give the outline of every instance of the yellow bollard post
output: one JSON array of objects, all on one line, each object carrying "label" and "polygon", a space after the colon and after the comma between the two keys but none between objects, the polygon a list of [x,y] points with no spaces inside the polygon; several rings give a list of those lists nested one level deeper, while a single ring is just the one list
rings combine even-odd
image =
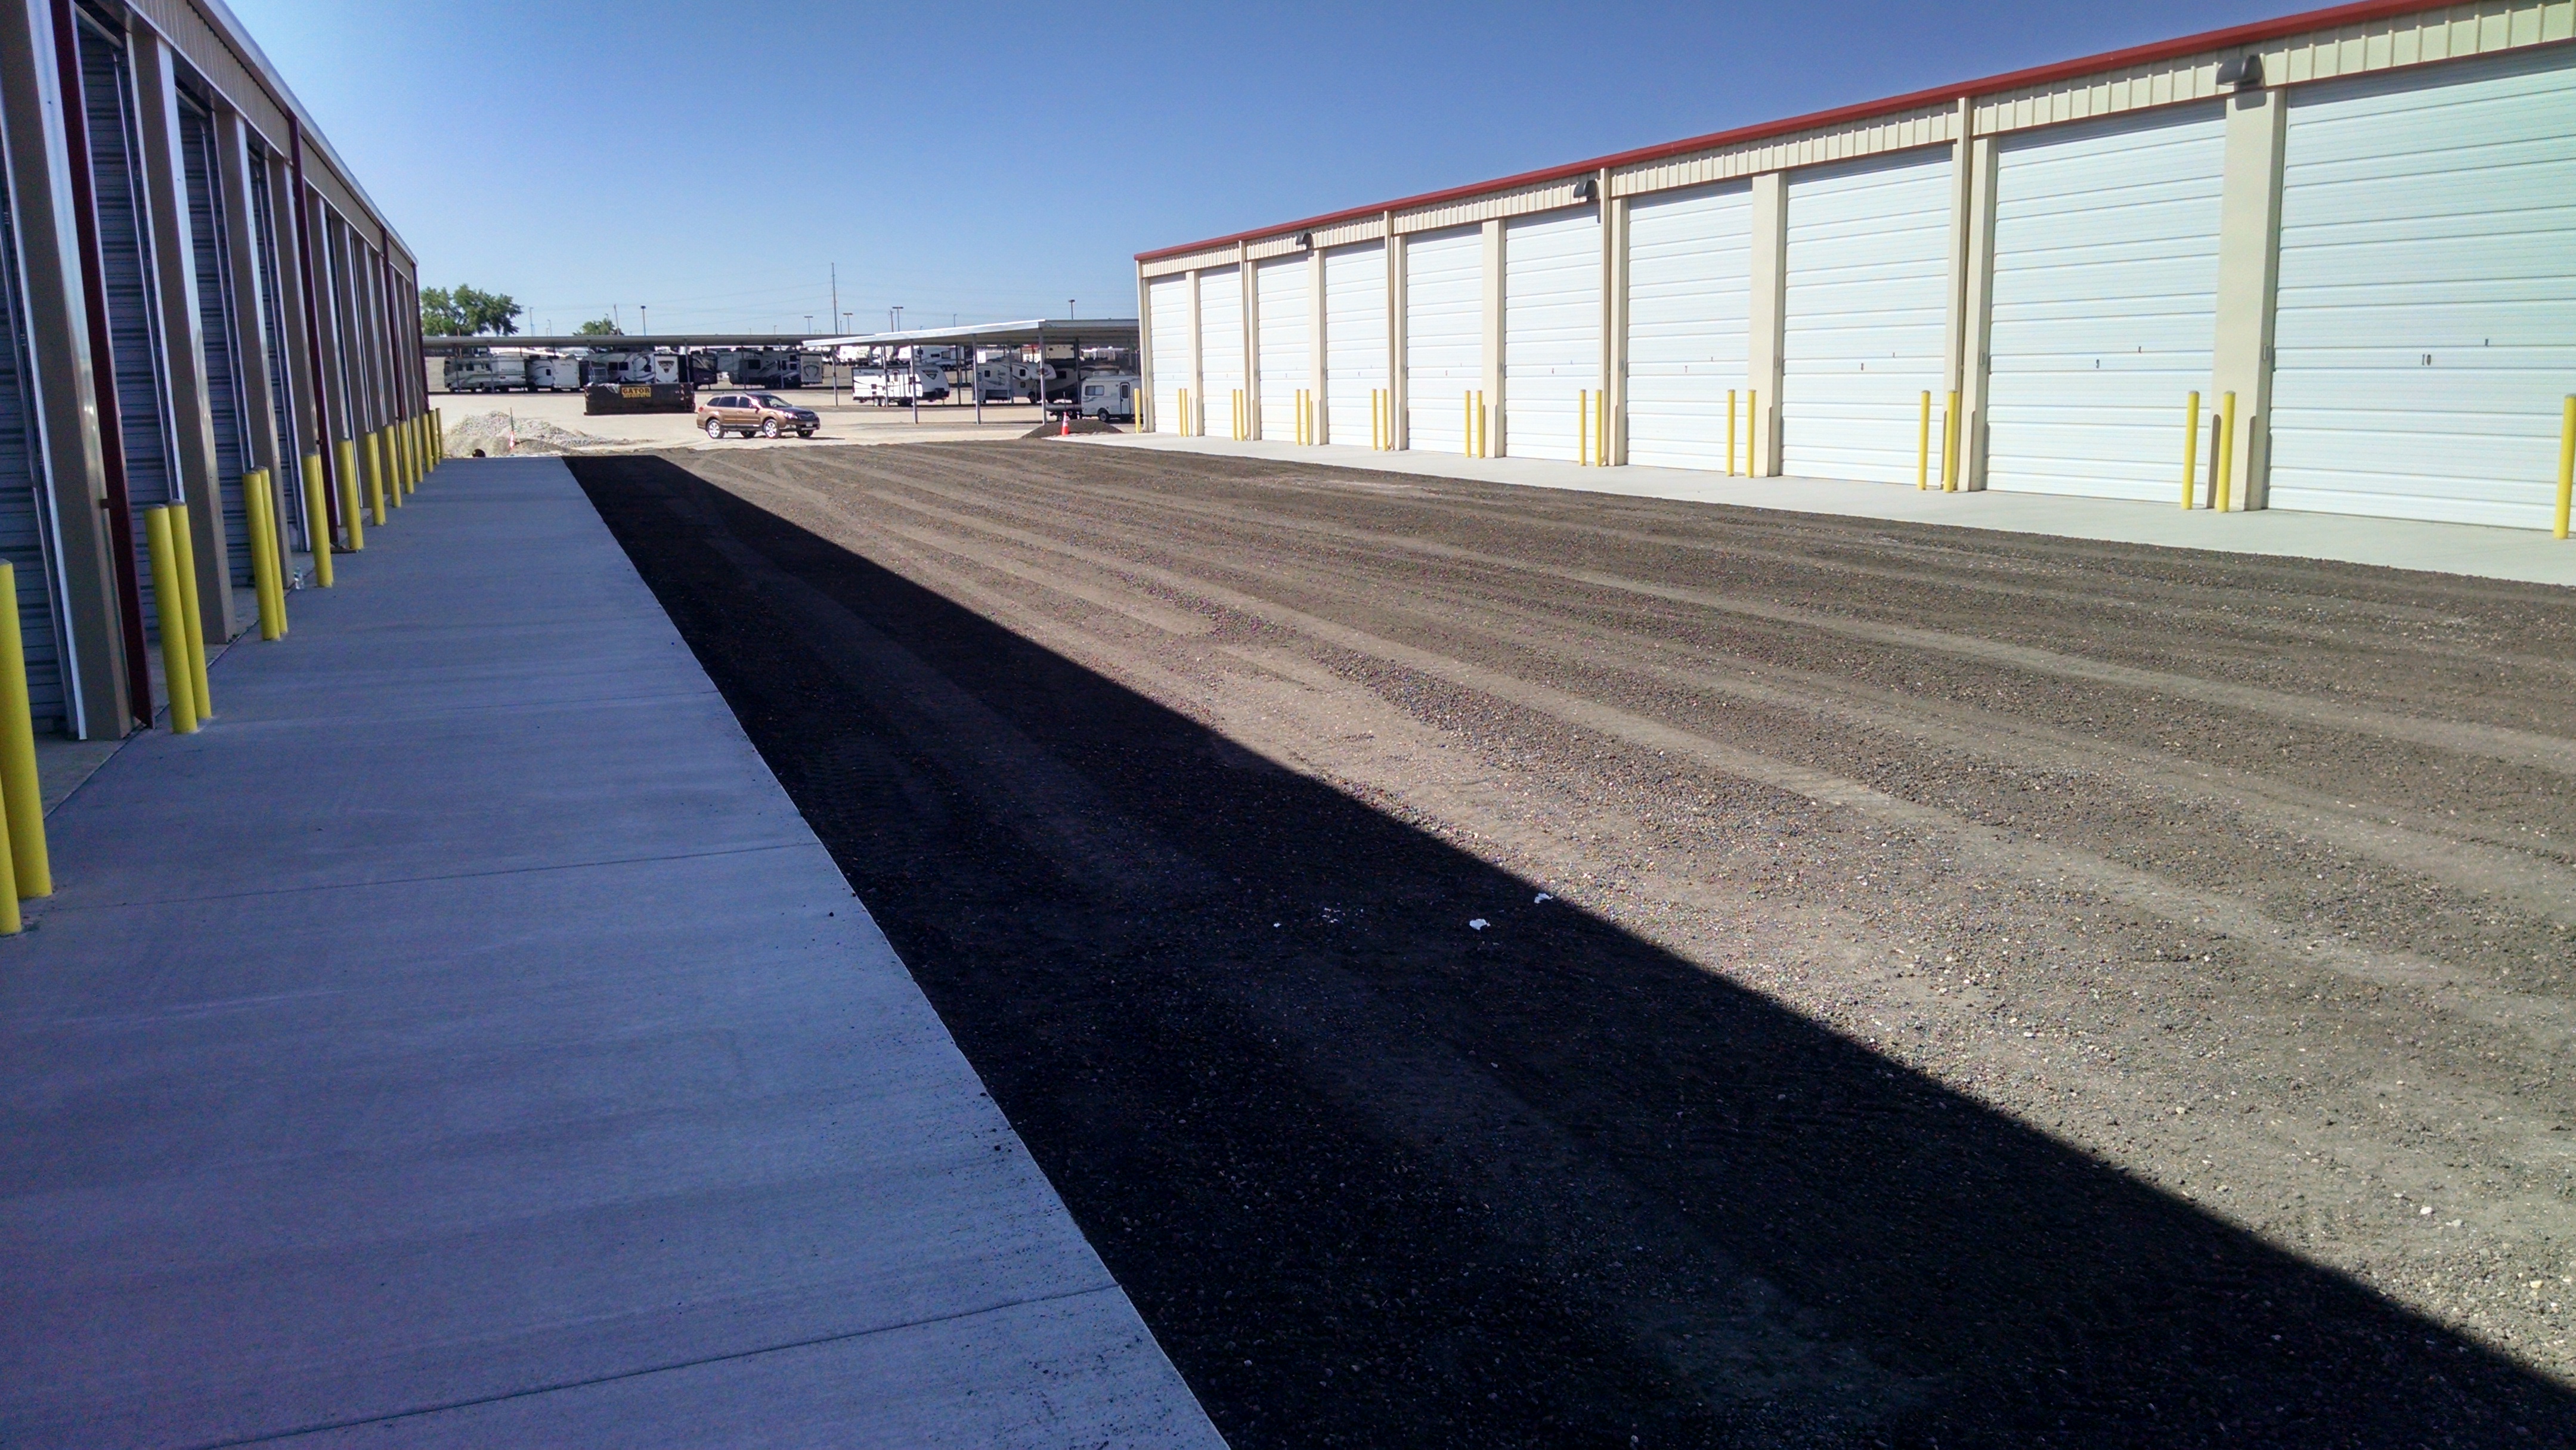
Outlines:
[{"label": "yellow bollard post", "polygon": [[403,432],[405,465],[404,491],[408,494],[416,491],[420,476],[425,471],[419,419],[415,417],[406,421]]},{"label": "yellow bollard post", "polygon": [[1918,430],[1918,491],[1928,491],[1931,406],[1931,390],[1922,390],[1920,397],[1920,412]]},{"label": "yellow bollard post", "polygon": [[35,751],[13,566],[0,562],[0,616],[0,807],[6,814],[5,840],[14,892],[11,899],[49,897],[52,889],[39,774]]},{"label": "yellow bollard post", "polygon": [[340,491],[342,525],[349,552],[363,551],[364,546],[364,525],[360,515],[360,489],[356,449],[354,441],[345,439],[334,442]]},{"label": "yellow bollard post", "polygon": [[172,730],[183,735],[197,732],[198,724],[185,640],[186,622],[181,579],[174,552],[170,511],[165,505],[146,509],[146,532],[161,642],[165,691],[169,697]]},{"label": "yellow bollard post", "polygon": [[1590,390],[1578,390],[1578,466],[1590,466]]},{"label": "yellow bollard post", "polygon": [[386,523],[386,498],[381,429],[365,434],[362,444],[362,464],[366,481],[370,511],[369,524],[381,529]]},{"label": "yellow bollard post", "polygon": [[304,455],[301,471],[302,493],[308,541],[314,562],[314,581],[318,588],[331,588],[335,582],[332,560],[332,542],[328,519],[326,491],[319,452]]},{"label": "yellow bollard post", "polygon": [[2569,537],[2571,502],[2576,502],[2576,395],[2570,395],[2563,401],[2562,442],[2553,532],[2554,537],[2562,540]]},{"label": "yellow bollard post", "polygon": [[1738,398],[1738,390],[1729,390],[1728,395],[1726,430],[1726,462],[1725,471],[1728,476],[1736,476],[1737,440],[1737,430],[1736,426]]},{"label": "yellow bollard post", "polygon": [[253,468],[243,475],[242,489],[262,641],[275,641],[283,635],[282,596],[276,592],[276,556],[273,550],[273,521],[265,500],[265,470]]},{"label": "yellow bollard post", "polygon": [[1747,389],[1745,420],[1746,427],[1745,466],[1745,477],[1758,477],[1758,451],[1760,436],[1758,405],[1758,389]]},{"label": "yellow bollard post", "polygon": [[1958,469],[1961,431],[1959,413],[1959,390],[1953,389],[1947,393],[1944,421],[1944,444],[1943,467],[1944,491],[1957,491],[1959,487]]},{"label": "yellow bollard post", "polygon": [[2220,512],[2232,511],[2233,466],[2236,425],[2236,394],[2231,391],[2222,394],[2221,413],[2221,433],[2218,449],[2214,509]]},{"label": "yellow bollard post", "polygon": [[24,929],[16,870],[7,835],[0,832],[0,935],[17,935]]},{"label": "yellow bollard post", "polygon": [[288,550],[284,542],[283,511],[273,470],[261,469],[260,476],[262,517],[267,531],[268,553],[271,567],[270,586],[277,605],[278,634],[281,638],[291,631],[284,598],[287,588],[286,562]]},{"label": "yellow bollard post", "polygon": [[2196,389],[2188,393],[2187,405],[2186,442],[2181,493],[2181,508],[2187,512],[2194,507],[2196,491],[2196,477],[2198,461],[2197,446],[2200,419],[2201,395]]},{"label": "yellow bollard post", "polygon": [[208,683],[198,577],[194,559],[189,506],[184,503],[171,505],[175,555],[184,587],[181,596],[186,624],[187,663],[197,712],[201,721],[213,716]]},{"label": "yellow bollard post", "polygon": [[1489,457],[1488,436],[1489,410],[1482,391],[1478,390],[1476,397],[1476,425],[1477,457],[1482,458]]}]

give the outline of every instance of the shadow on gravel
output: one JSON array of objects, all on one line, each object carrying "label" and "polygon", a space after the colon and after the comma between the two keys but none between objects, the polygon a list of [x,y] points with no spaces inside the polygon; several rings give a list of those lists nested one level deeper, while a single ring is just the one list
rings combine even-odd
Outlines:
[{"label": "shadow on gravel", "polygon": [[1237,1445],[2478,1445],[2566,1443],[2576,1399],[2496,1355],[1575,909],[1403,822],[1242,751],[1185,718],[656,458],[576,458],[570,466],[1224,1433]]}]

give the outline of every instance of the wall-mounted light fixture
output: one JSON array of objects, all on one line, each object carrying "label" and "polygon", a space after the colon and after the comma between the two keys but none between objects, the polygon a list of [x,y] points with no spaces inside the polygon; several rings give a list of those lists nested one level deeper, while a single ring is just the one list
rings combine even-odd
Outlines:
[{"label": "wall-mounted light fixture", "polygon": [[1302,232],[1295,237],[1294,242],[1297,247],[1302,250],[1311,250],[1314,245],[1313,233],[1309,232]]},{"label": "wall-mounted light fixture", "polygon": [[2263,86],[2263,73],[2260,55],[2248,54],[2221,61],[2216,76],[2218,84],[2237,91],[2254,89]]},{"label": "wall-mounted light fixture", "polygon": [[1577,181],[1573,188],[1573,200],[1588,203],[1596,200],[1598,193],[1597,178],[1588,176]]}]

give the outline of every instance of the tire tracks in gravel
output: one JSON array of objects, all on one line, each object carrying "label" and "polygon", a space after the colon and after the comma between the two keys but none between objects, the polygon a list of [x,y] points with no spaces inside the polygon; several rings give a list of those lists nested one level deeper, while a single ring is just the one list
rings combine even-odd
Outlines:
[{"label": "tire tracks in gravel", "polygon": [[[2190,887],[2097,856],[2024,837],[1821,770],[1784,762],[1645,715],[1392,639],[1194,576],[879,491],[880,501],[950,525],[1160,585],[1354,654],[1377,658],[1426,676],[1628,743],[1683,756],[1712,769],[1887,825],[1948,838],[1998,872],[2028,882],[2078,886],[2101,898],[2178,924],[2202,926],[2256,949],[2282,950],[2308,936],[2237,897]],[[2516,1031],[2553,1050],[2566,1044],[2576,1019],[2569,1003],[2462,982],[2457,969],[2415,954],[2310,938],[2296,956],[2355,980],[2421,993],[2441,1008],[2486,1025]],[[1237,561],[1201,560],[1231,573],[1248,567]]]}]

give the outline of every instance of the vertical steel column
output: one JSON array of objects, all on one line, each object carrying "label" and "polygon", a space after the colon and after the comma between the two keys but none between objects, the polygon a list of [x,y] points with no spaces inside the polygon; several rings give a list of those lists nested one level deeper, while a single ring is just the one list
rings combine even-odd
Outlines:
[{"label": "vertical steel column", "polygon": [[315,201],[305,182],[300,122],[290,113],[287,120],[290,143],[291,198],[299,283],[298,294],[305,341],[305,365],[311,393],[313,428],[323,482],[322,494],[326,516],[319,536],[310,545],[315,554],[328,554],[333,530],[338,526],[338,464],[332,444],[331,411],[319,317],[319,296],[310,210]]},{"label": "vertical steel column", "polygon": [[119,404],[113,382],[111,337],[78,45],[77,21],[70,0],[51,0],[68,167],[72,188],[89,356],[94,369],[92,389],[119,620],[119,632],[129,720],[134,727],[150,728],[155,714]]}]

